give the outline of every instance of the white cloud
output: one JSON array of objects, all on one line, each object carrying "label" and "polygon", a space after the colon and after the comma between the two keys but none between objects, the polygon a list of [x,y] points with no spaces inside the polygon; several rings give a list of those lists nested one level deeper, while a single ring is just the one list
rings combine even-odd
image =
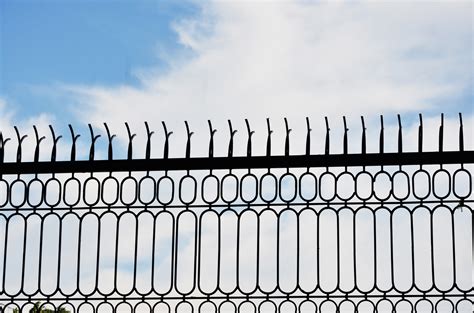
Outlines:
[{"label": "white cloud", "polygon": [[[160,118],[190,118],[198,116],[212,117],[248,115],[251,108],[252,115],[293,115],[296,108],[308,113],[330,113],[359,110],[372,112],[421,109],[428,107],[433,99],[456,94],[466,87],[471,76],[471,50],[470,3],[397,3],[338,4],[295,2],[211,2],[203,4],[202,15],[179,21],[174,26],[181,44],[195,53],[193,58],[174,64],[170,58],[171,70],[163,74],[141,75],[143,85],[140,89],[124,86],[113,88],[76,87],[75,91],[90,98],[92,118],[101,112],[114,113],[112,117],[149,118],[149,113],[160,112]],[[124,110],[132,115],[123,115]]]},{"label": "white cloud", "polygon": [[[262,137],[255,136],[256,149],[263,147],[266,134],[264,118],[268,116],[280,119],[284,116],[289,117],[296,131],[304,131],[303,116],[321,117],[328,116],[390,114],[428,110],[451,111],[450,101],[472,87],[472,50],[471,3],[426,2],[408,3],[316,3],[303,1],[289,2],[228,2],[210,1],[198,4],[202,9],[200,15],[177,21],[173,25],[187,57],[180,55],[165,57],[170,67],[165,73],[149,69],[138,75],[142,86],[134,87],[125,85],[113,87],[78,85],[65,87],[77,102],[81,119],[101,127],[104,120],[111,123],[118,134],[125,134],[122,122],[127,121],[141,131],[143,121],[147,120],[157,128],[162,120],[167,121],[174,132],[171,143],[181,142],[180,149],[184,149],[184,120],[189,120],[193,129],[206,129],[205,120],[212,119],[217,129],[216,139],[227,135],[226,118],[232,118],[240,131],[236,138],[237,151],[244,152],[246,138],[243,118],[248,117],[254,130],[261,130]],[[193,136],[193,142],[207,142],[208,134],[202,131]],[[205,144],[193,145],[193,153],[206,154]],[[274,126],[276,137],[283,130],[281,122]],[[170,153],[181,156],[185,153],[171,149]],[[226,148],[217,147],[216,151],[224,153]],[[154,137],[154,141],[162,140],[161,135]],[[445,99],[446,106],[438,107]],[[135,142],[142,140],[139,135]]]},{"label": "white cloud", "polygon": [[[202,15],[176,22],[173,26],[183,47],[193,53],[191,58],[169,57],[170,70],[161,74],[151,70],[140,73],[141,87],[66,86],[76,99],[80,118],[101,127],[104,121],[111,122],[114,132],[125,128],[116,126],[128,120],[137,130],[141,122],[147,120],[157,126],[161,120],[169,121],[176,133],[171,141],[183,143],[182,139],[173,141],[174,137],[183,135],[182,119],[190,120],[192,126],[201,123],[196,129],[205,129],[204,121],[209,118],[216,120],[217,135],[227,139],[225,119],[234,118],[240,131],[236,143],[242,148],[246,139],[242,118],[250,117],[253,128],[261,131],[260,137],[255,138],[256,150],[263,151],[265,135],[263,120],[267,116],[276,117],[289,116],[295,125],[306,116],[374,115],[379,113],[412,112],[435,108],[435,101],[453,97],[472,86],[472,56],[471,3],[359,3],[261,2],[210,2],[202,4]],[[408,139],[404,141],[413,151],[416,146],[416,126],[411,125],[404,131]],[[47,125],[53,117],[44,115],[37,119],[25,121],[24,125],[40,124],[44,134],[48,133]],[[467,130],[466,145],[472,149],[472,131],[473,119],[471,110],[465,120]],[[0,114],[0,129],[11,129],[12,114]],[[386,143],[395,148],[396,129],[388,124]],[[432,132],[427,131],[425,144],[433,150],[437,142]],[[183,249],[183,263],[192,254],[193,244],[184,244]],[[447,117],[446,126],[455,134],[457,125],[454,119]],[[195,142],[207,142],[207,131],[198,131]],[[425,126],[436,130],[438,120],[425,118]],[[313,138],[319,138],[322,130],[321,125],[314,125],[315,131]],[[453,148],[457,141],[447,135],[446,144]],[[154,136],[154,147],[161,150],[160,136]],[[283,134],[281,123],[274,126],[276,136]],[[290,237],[294,227],[284,227],[282,231]],[[200,153],[205,153],[207,146],[192,147]],[[33,145],[27,145],[27,156],[33,156]],[[203,236],[210,244],[215,239],[206,232]],[[377,149],[376,140],[368,142],[369,148]],[[294,130],[303,132],[305,126],[297,124]],[[223,256],[225,260],[233,258],[232,251]],[[242,242],[252,242],[253,237],[247,235]],[[137,136],[137,144],[143,143],[143,136]],[[124,279],[129,280],[129,273],[123,270]],[[4,112],[5,106],[0,100],[0,112]],[[168,260],[160,265],[165,272]],[[226,145],[218,144],[221,151],[227,149]],[[332,144],[340,148],[341,140]],[[104,270],[104,277],[110,276],[110,272]],[[292,138],[305,138],[292,133]],[[371,127],[377,119],[370,119]],[[229,234],[230,242],[234,237]]]},{"label": "white cloud", "polygon": [[[49,125],[54,125],[57,119],[53,112],[45,112],[25,118],[18,114],[10,103],[0,97],[0,130],[4,139],[11,138],[5,145],[5,162],[15,162],[16,158],[18,142],[17,136],[14,129],[16,125],[21,136],[27,136],[22,143],[22,161],[33,161],[36,144],[36,139],[33,126],[37,127],[39,137],[46,137],[41,141],[39,153],[39,160],[50,160],[53,143],[52,137]],[[69,143],[66,143],[64,138],[58,141],[57,146],[57,160],[69,158],[70,148]],[[55,130],[56,137],[66,134],[60,134]],[[79,156],[84,153],[78,152]],[[84,147],[81,144],[80,148]]]}]

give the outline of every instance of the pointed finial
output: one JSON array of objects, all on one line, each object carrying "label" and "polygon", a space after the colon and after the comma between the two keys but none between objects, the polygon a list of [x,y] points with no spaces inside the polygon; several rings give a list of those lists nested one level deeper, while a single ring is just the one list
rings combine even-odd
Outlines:
[{"label": "pointed finial", "polygon": [[190,158],[191,148],[191,138],[194,133],[190,131],[189,126],[187,121],[185,121],[185,124],[187,135],[186,151],[185,154],[186,158]]},{"label": "pointed finial", "polygon": [[330,131],[329,124],[327,116],[325,116],[326,131],[325,146],[325,155],[329,155],[330,149],[330,137],[329,133]]},{"label": "pointed finial", "polygon": [[445,114],[441,113],[441,123],[439,129],[439,152],[441,152],[443,151],[444,127],[444,115]]},{"label": "pointed finial", "polygon": [[34,155],[34,161],[36,164],[39,160],[39,155],[40,145],[41,141],[45,139],[45,136],[43,136],[39,137],[39,135],[37,129],[35,125],[33,125],[34,133],[35,133],[36,145]]},{"label": "pointed finial", "polygon": [[251,138],[254,133],[255,132],[251,130],[250,127],[248,120],[249,119],[245,119],[245,121],[247,129],[248,134],[247,151],[247,157],[251,157],[252,151],[252,143]]},{"label": "pointed finial", "polygon": [[464,151],[464,141],[463,126],[462,113],[459,113],[459,149],[461,152]]},{"label": "pointed finial", "polygon": [[92,124],[88,124],[89,129],[91,138],[91,143],[89,155],[89,161],[93,161],[94,160],[95,148],[95,143],[97,139],[101,137],[101,135],[94,135],[93,129],[91,125]]},{"label": "pointed finial", "polygon": [[215,129],[213,129],[212,124],[210,120],[208,120],[209,130],[210,134],[209,149],[209,154],[208,152],[209,158],[211,158],[213,157],[214,147],[214,135],[217,130]]},{"label": "pointed finial", "polygon": [[379,144],[379,153],[383,154],[384,152],[384,124],[383,115],[380,115],[380,127]]},{"label": "pointed finial", "polygon": [[112,143],[113,139],[117,136],[114,134],[112,136],[108,127],[107,123],[103,123],[106,130],[107,135],[108,139],[108,161],[113,160],[113,148]]},{"label": "pointed finial", "polygon": [[173,132],[168,132],[166,125],[167,124],[163,121],[162,120],[162,125],[164,129],[165,137],[164,149],[163,153],[163,157],[164,159],[168,159],[169,149],[169,138]]},{"label": "pointed finial", "polygon": [[62,137],[62,135],[61,135],[57,137],[56,136],[53,128],[52,125],[49,125],[49,128],[51,132],[53,141],[53,145],[51,155],[51,162],[55,162],[56,160],[57,147],[57,143]]},{"label": "pointed finial", "polygon": [[133,156],[133,146],[132,142],[135,136],[136,136],[135,132],[134,134],[132,134],[129,126],[127,122],[125,122],[126,129],[127,131],[129,143],[128,141],[127,159],[130,160],[131,160]]},{"label": "pointed finial", "polygon": [[273,132],[272,128],[271,130],[270,122],[269,118],[266,118],[267,128],[267,140],[266,151],[266,155],[267,157],[271,156],[271,136]]},{"label": "pointed finial", "polygon": [[347,154],[348,152],[348,130],[346,121],[346,117],[344,115],[343,117],[344,132],[343,143],[343,154]]},{"label": "pointed finial", "polygon": [[290,145],[289,138],[290,133],[292,130],[291,128],[290,130],[288,123],[287,118],[284,118],[286,132],[285,147],[285,156],[289,156]]},{"label": "pointed finial", "polygon": [[147,134],[147,139],[145,155],[145,159],[150,159],[151,151],[151,138],[154,133],[154,131],[150,131],[148,123],[146,121],[144,122]]},{"label": "pointed finial", "polygon": [[71,134],[72,141],[71,152],[70,160],[73,161],[75,161],[76,155],[76,142],[77,140],[80,136],[80,134],[75,135],[73,128],[71,124],[68,124],[69,129]]},{"label": "pointed finial", "polygon": [[399,128],[398,133],[398,153],[402,153],[403,151],[403,149],[402,126],[400,114],[397,114],[398,124]]},{"label": "pointed finial", "polygon": [[22,154],[22,144],[23,140],[28,136],[26,135],[21,136],[17,127],[18,126],[14,126],[14,127],[16,134],[18,142],[17,152],[16,157],[16,162],[19,163],[21,162]]},{"label": "pointed finial", "polygon": [[6,143],[11,139],[9,138],[4,139],[3,136],[2,132],[0,130],[0,164],[4,162],[4,154],[5,154],[4,150]]},{"label": "pointed finial", "polygon": [[231,121],[229,120],[228,119],[228,123],[230,135],[228,150],[228,157],[232,157],[233,155],[233,138],[237,130],[233,130]]},{"label": "pointed finial", "polygon": [[422,115],[420,112],[419,116],[419,120],[418,135],[418,152],[421,153],[423,149],[423,124]]},{"label": "pointed finial", "polygon": [[362,154],[366,154],[366,130],[365,121],[363,116],[361,116],[362,132],[361,152]]},{"label": "pointed finial", "polygon": [[306,141],[306,155],[310,155],[310,149],[311,145],[310,141],[311,139],[310,134],[312,130],[310,126],[310,122],[308,117],[306,117],[307,132]]}]

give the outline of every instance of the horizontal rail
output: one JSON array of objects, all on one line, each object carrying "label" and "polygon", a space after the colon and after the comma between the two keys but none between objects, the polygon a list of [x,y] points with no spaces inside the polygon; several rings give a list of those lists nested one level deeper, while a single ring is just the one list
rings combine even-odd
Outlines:
[{"label": "horizontal rail", "polygon": [[[185,301],[200,300],[245,300],[258,299],[262,300],[269,299],[288,299],[289,295],[292,299],[325,299],[332,298],[353,299],[362,298],[362,299],[373,298],[379,299],[380,298],[386,299],[393,298],[398,299],[402,297],[405,298],[418,298],[422,299],[433,298],[441,298],[445,299],[454,298],[459,298],[468,299],[473,297],[467,292],[461,293],[417,294],[410,294],[406,293],[396,294],[352,294],[348,293],[336,294],[327,293],[323,294],[306,294],[290,295],[285,294],[281,295],[265,294],[258,295],[253,294],[235,295],[214,295],[192,296],[147,296],[145,300],[149,301],[156,300],[154,301],[175,300]],[[103,297],[92,296],[88,297],[55,297],[53,301],[66,301],[70,302],[79,301],[104,301]],[[142,301],[145,299],[141,296],[128,296],[125,300],[132,301]],[[106,301],[123,301],[125,297],[117,296],[109,296]],[[15,301],[31,301],[31,299],[27,297],[15,297]],[[36,301],[51,301],[51,298],[46,297],[38,298],[34,297]],[[6,301],[12,299],[7,297],[5,298],[0,298],[1,300]]]},{"label": "horizontal rail", "polygon": [[[400,206],[400,201],[352,201],[349,203],[353,206],[377,206],[383,208],[388,205]],[[317,211],[327,207],[328,202],[318,201],[320,202],[292,202],[292,206],[293,208],[310,206]],[[186,205],[181,204],[179,205],[147,205],[147,210],[179,209],[183,209]],[[123,205],[114,205],[112,210],[119,211],[129,211],[131,212],[143,210],[143,206]],[[404,201],[402,205],[416,205],[439,204],[440,200],[419,200],[415,201]],[[333,208],[337,209],[338,206],[343,207],[347,207],[348,201],[330,201]],[[452,207],[456,209],[461,202],[460,200],[443,200],[443,205],[452,204]],[[267,208],[269,203],[257,203],[253,202],[251,206],[255,208]],[[249,203],[233,203],[231,207],[238,208],[245,208],[249,206]],[[72,208],[59,206],[54,208],[55,212],[65,211],[66,212],[70,212]],[[209,208],[209,204],[192,204],[192,208],[199,209]],[[106,210],[112,207],[108,205],[95,205],[93,209],[102,210]],[[91,207],[87,206],[75,206],[74,210],[90,211]],[[2,212],[6,212],[11,211],[16,212],[18,209],[14,207],[1,207]],[[272,203],[272,208],[287,207],[288,203]],[[217,209],[224,209],[228,208],[229,204],[214,204],[213,207]],[[38,207],[33,209],[37,212],[40,211],[51,211],[51,207]],[[463,199],[461,204],[466,205],[474,204],[474,200],[465,200]],[[31,213],[32,211],[27,212]]]},{"label": "horizontal rail", "polygon": [[33,174],[56,173],[103,172],[155,171],[175,170],[238,169],[279,168],[335,167],[368,166],[419,165],[448,164],[465,164],[474,163],[474,151],[445,151],[441,152],[414,152],[392,153],[352,154],[308,155],[274,156],[228,157],[204,157],[182,158],[152,159],[144,159],[89,160],[41,162],[14,162],[0,164],[0,174]]}]

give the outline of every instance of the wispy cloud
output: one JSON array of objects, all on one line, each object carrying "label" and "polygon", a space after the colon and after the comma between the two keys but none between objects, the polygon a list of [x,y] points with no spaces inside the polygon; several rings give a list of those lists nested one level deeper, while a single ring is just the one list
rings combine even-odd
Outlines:
[{"label": "wispy cloud", "polygon": [[198,16],[175,22],[174,28],[184,49],[191,50],[193,56],[184,60],[180,57],[169,58],[170,70],[164,73],[153,71],[140,75],[141,87],[119,86],[110,88],[97,86],[73,86],[69,89],[80,96],[81,102],[90,105],[84,116],[93,120],[107,116],[113,119],[149,119],[155,116],[160,119],[257,116],[281,115],[326,114],[361,111],[371,113],[432,109],[437,100],[452,98],[472,86],[472,40],[470,3],[394,3],[338,4],[295,2],[260,3],[250,2],[211,2],[202,5],[202,13]]},{"label": "wispy cloud", "polygon": [[[471,3],[424,2],[410,3],[315,3],[302,1],[292,2],[225,2],[211,1],[199,4],[202,12],[197,16],[176,21],[173,26],[183,48],[181,53],[165,57],[170,67],[165,72],[148,69],[139,71],[140,87],[123,85],[114,87],[79,85],[65,87],[77,105],[79,118],[100,125],[104,120],[117,124],[126,120],[133,125],[147,120],[157,125],[162,119],[172,124],[186,119],[203,125],[209,117],[224,130],[227,117],[241,122],[244,117],[253,118],[255,128],[263,127],[263,118],[288,116],[298,123],[305,116],[339,116],[343,114],[372,116],[381,113],[429,111],[450,111],[463,105],[454,106],[453,102],[472,88],[472,54]],[[181,125],[174,128],[174,138],[180,134]],[[194,142],[200,142],[198,133]]]}]

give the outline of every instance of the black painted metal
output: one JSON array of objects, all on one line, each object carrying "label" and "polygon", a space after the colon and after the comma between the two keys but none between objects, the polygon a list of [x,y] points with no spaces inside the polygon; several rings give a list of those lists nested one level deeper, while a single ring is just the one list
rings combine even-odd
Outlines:
[{"label": "black painted metal", "polygon": [[38,161],[41,138],[35,127],[36,145],[34,162],[22,162],[22,143],[25,137],[15,128],[18,143],[15,163],[4,163],[4,147],[9,139],[0,135],[0,299],[3,311],[15,310],[29,311],[38,300],[44,308],[84,312],[134,311],[139,312],[275,312],[393,312],[421,311],[426,312],[470,311],[473,303],[473,285],[464,275],[472,275],[465,265],[465,242],[472,242],[472,170],[474,151],[465,151],[461,115],[459,133],[459,151],[443,151],[443,121],[439,129],[439,152],[423,152],[423,123],[420,115],[418,152],[403,152],[402,127],[399,119],[398,153],[384,153],[383,122],[381,118],[379,153],[366,153],[365,123],[362,117],[361,154],[348,154],[347,126],[344,119],[343,155],[329,155],[329,124],[326,118],[327,131],[324,155],[310,154],[311,127],[307,118],[306,155],[289,155],[290,129],[286,120],[285,155],[271,156],[271,127],[267,119],[268,136],[266,156],[252,156],[252,131],[247,120],[247,157],[233,156],[233,137],[236,132],[229,121],[230,140],[227,157],[214,157],[214,128],[209,120],[209,152],[206,158],[191,158],[191,132],[186,122],[187,138],[185,159],[168,158],[170,132],[164,122],[165,144],[162,159],[151,159],[150,152],[152,133],[147,125],[146,159],[133,159],[133,134],[126,124],[129,141],[126,160],[113,159],[113,136],[105,123],[108,143],[107,160],[95,160],[95,142],[99,137],[89,125],[91,141],[88,161],[76,160],[76,142],[79,137],[70,126],[72,142],[70,161],[56,161],[56,145],[59,139],[50,126],[54,144],[49,162]]},{"label": "black painted metal", "polygon": [[61,173],[78,173],[124,171],[159,171],[225,169],[248,169],[284,168],[329,167],[354,166],[427,165],[440,164],[439,160],[442,158],[444,164],[452,164],[471,163],[474,158],[474,151],[451,151],[441,152],[404,153],[401,160],[399,153],[372,154],[348,154],[314,155],[270,156],[234,157],[216,157],[212,158],[202,157],[192,158],[192,162],[185,158],[149,159],[117,160],[111,162],[107,160],[81,161],[73,161],[39,162],[5,163],[1,165],[0,174],[32,174]]}]

